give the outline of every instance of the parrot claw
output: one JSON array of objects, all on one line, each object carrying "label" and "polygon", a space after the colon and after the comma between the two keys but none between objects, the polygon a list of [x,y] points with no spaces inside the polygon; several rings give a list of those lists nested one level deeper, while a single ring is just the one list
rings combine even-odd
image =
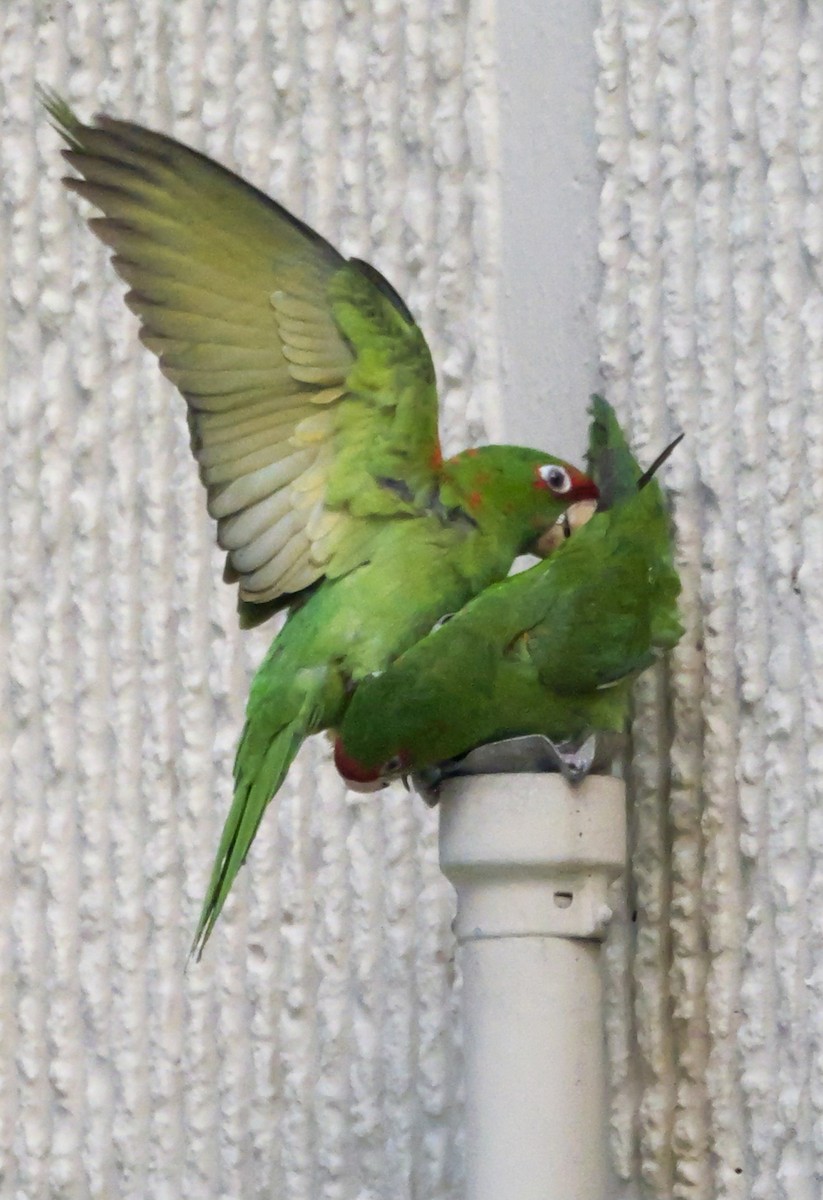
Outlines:
[{"label": "parrot claw", "polygon": [[594,763],[597,747],[597,739],[596,734],[591,734],[581,743],[570,742],[554,743],[546,739],[556,758],[560,772],[571,784],[576,784],[582,781],[591,770]]},{"label": "parrot claw", "polygon": [[410,790],[414,790],[430,808],[436,807],[439,801],[439,785],[447,775],[443,768],[439,766],[429,766],[415,772],[410,776],[411,786]]}]

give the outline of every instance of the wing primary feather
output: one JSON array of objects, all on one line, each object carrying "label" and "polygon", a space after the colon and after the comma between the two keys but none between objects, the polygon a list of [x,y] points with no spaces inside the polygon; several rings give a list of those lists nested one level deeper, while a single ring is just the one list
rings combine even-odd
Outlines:
[{"label": "wing primary feather", "polygon": [[242,546],[231,551],[232,566],[241,576],[249,576],[274,559],[283,546],[287,545],[298,527],[297,517],[293,510],[285,513],[281,519],[267,528],[255,538],[247,542]]},{"label": "wing primary feather", "polygon": [[180,160],[195,165],[209,177],[231,187],[234,191],[266,209],[319,250],[327,260],[341,266],[345,261],[339,253],[324,237],[277,202],[245,180],[202,153],[163,134],[147,130],[133,123],[97,114],[95,118],[97,129],[77,124],[82,131],[93,136],[98,129],[111,138],[115,145],[140,156],[146,155],[171,171],[176,182],[199,199],[201,207],[208,207],[222,219],[223,213],[219,204],[210,203],[208,198],[190,184],[184,172],[179,169]]},{"label": "wing primary feather", "polygon": [[303,534],[294,537],[281,548],[278,553],[257,570],[245,576],[242,583],[241,593],[246,599],[257,592],[263,599],[277,585],[285,574],[294,567],[297,560],[309,547],[308,539]]},{"label": "wing primary feather", "polygon": [[329,571],[333,578],[361,562],[376,520],[388,515],[387,495],[376,478],[406,478],[415,496],[436,480],[431,448],[437,441],[437,406],[433,368],[425,341],[402,298],[380,272],[360,259],[345,260],[322,236],[263,192],[196,150],[135,124],[101,116],[85,126],[55,93],[40,92],[52,120],[66,142],[65,163],[78,174],[65,183],[99,210],[89,225],[112,251],[113,265],[127,285],[126,304],[140,318],[140,337],[187,402],[191,445],[208,491],[208,510],[218,521],[218,542],[235,558],[228,571],[255,601],[276,599],[278,586],[305,589]]},{"label": "wing primary feather", "polygon": [[243,463],[249,455],[262,452],[271,453],[271,462],[289,453],[292,440],[289,429],[284,432],[284,425],[273,422],[268,426],[245,436],[238,436],[232,440],[224,439],[220,440],[210,439],[209,444],[198,451],[197,458],[202,468],[217,467],[224,463]]},{"label": "wing primary feather", "polygon": [[304,403],[311,398],[303,393],[303,403],[289,407],[278,405],[274,407],[269,399],[254,404],[241,406],[219,413],[199,413],[193,418],[203,435],[208,437],[210,444],[216,444],[252,433],[278,428],[285,430],[297,428],[303,419],[307,419],[313,411]]},{"label": "wing primary feather", "polygon": [[314,458],[314,451],[297,451],[287,459],[255,471],[226,485],[224,488],[216,489],[214,495],[210,497],[209,508],[210,514],[215,518],[231,515],[268,495],[285,484],[291,483],[294,478],[310,465]]},{"label": "wing primary feather", "polygon": [[284,487],[231,517],[223,518],[218,522],[218,538],[221,549],[232,550],[244,546],[261,534],[270,523],[276,522],[291,508],[293,503],[289,488]]}]

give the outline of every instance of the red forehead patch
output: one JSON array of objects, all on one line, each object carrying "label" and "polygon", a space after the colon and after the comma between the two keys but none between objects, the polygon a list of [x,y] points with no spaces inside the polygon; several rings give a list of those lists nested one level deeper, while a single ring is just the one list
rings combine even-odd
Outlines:
[{"label": "red forehead patch", "polygon": [[334,762],[339,773],[347,782],[356,783],[373,783],[380,779],[381,771],[379,766],[372,768],[364,766],[347,753],[339,737],[335,740],[334,751]]}]

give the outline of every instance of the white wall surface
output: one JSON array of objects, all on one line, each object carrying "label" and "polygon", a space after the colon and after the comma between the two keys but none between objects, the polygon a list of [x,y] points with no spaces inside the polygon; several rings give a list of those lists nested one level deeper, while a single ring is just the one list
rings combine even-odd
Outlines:
[{"label": "white wall surface", "polygon": [[321,739],[301,757],[276,809],[272,810],[204,962],[184,974],[186,955],[230,791],[230,768],[251,672],[268,638],[240,636],[187,443],[183,403],[139,346],[121,286],[60,183],[59,143],[32,97],[35,80],[61,88],[84,116],[100,108],[174,132],[242,170],[351,252],[370,258],[396,283],[426,328],[438,366],[450,448],[480,435],[484,387],[493,379],[495,347],[491,320],[490,171],[481,107],[490,105],[490,36],[481,10],[438,0],[436,21],[426,0],[339,4],[323,0],[56,0],[7,0],[1,11],[4,400],[0,413],[4,565],[0,863],[0,1193],[3,1199],[212,1200],[439,1197],[452,1195],[459,1121],[450,890],[436,867],[436,817],[401,790],[366,800],[344,796]]},{"label": "white wall surface", "polygon": [[[606,268],[600,306],[601,355],[608,393],[630,417],[637,445],[651,453],[676,429],[688,434],[664,476],[674,495],[687,636],[672,658],[671,673],[641,682],[635,733],[633,870],[628,909],[638,917],[616,930],[611,950],[611,1039],[615,1062],[614,1139],[623,1175],[644,1181],[644,1195],[687,1200],[810,1200],[823,1194],[823,853],[821,749],[823,506],[823,6],[784,0],[700,0],[694,3],[604,0],[599,28],[598,134],[604,174],[601,208],[601,254]],[[660,729],[650,715],[655,702],[669,711]]]},{"label": "white wall surface", "polygon": [[[34,80],[60,87],[84,116],[99,108],[167,129],[241,169],[340,244],[383,268],[419,315],[437,362],[450,450],[491,430],[533,442],[554,428],[566,454],[582,443],[582,403],[598,372],[649,457],[681,428],[688,437],[665,471],[675,502],[687,635],[668,672],[641,683],[634,733],[633,875],[608,954],[616,1200],[811,1200],[823,1193],[823,831],[821,824],[823,493],[823,9],[794,0],[629,0],[502,6],[492,29],[492,0],[6,0],[0,11],[2,342],[0,542],[5,548],[0,631],[0,1200],[388,1200],[451,1200],[459,1195],[460,1070],[449,890],[436,869],[435,817],[401,791],[346,799],[319,740],[301,756],[200,967],[184,962],[229,791],[229,772],[249,675],[267,635],[239,636],[187,446],[182,402],[139,346],[119,283],[58,183],[57,141],[35,108]],[[595,153],[602,173],[599,230],[594,229]]]}]

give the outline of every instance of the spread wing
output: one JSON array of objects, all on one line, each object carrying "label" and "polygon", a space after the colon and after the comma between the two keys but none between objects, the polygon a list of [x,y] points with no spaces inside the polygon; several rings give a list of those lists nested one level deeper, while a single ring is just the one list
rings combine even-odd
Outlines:
[{"label": "spread wing", "polygon": [[141,321],[141,337],[187,402],[192,445],[221,547],[227,551],[226,579],[239,582],[240,601],[255,603],[265,615],[326,574],[342,573],[366,555],[374,518],[415,512],[415,496],[432,483],[439,456],[435,380],[426,341],[400,298],[376,270],[357,260],[345,261],[331,245],[276,203],[219,164],[171,139],[133,124],[100,116],[84,126],[57,96],[46,94],[43,102],[70,148],[62,152],[80,177],[64,181],[103,213],[88,224],[114,250],[113,265],[130,288],[125,300]]}]

